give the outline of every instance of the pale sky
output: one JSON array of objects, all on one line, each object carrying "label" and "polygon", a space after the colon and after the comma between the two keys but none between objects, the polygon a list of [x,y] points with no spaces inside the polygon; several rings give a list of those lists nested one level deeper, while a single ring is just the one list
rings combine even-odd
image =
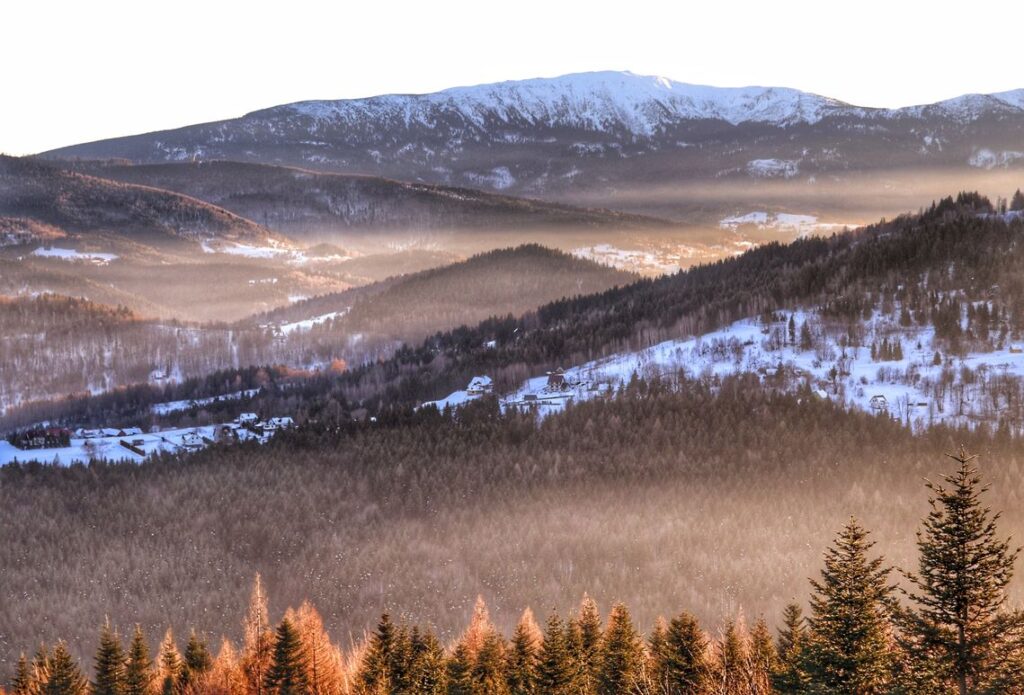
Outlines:
[{"label": "pale sky", "polygon": [[1024,65],[1019,38],[1024,28],[1024,2],[973,1],[965,4],[892,0],[744,1],[739,0],[586,2],[520,0],[512,2],[446,0],[334,2],[292,0],[269,3],[217,1],[11,0],[0,3],[0,153],[25,154],[69,144],[238,116],[256,109],[299,100],[353,98],[393,92],[420,93],[456,86],[595,70],[624,70],[715,86],[771,85],[793,87],[868,106],[899,106],[930,102],[970,92],[994,92],[1024,87]]}]

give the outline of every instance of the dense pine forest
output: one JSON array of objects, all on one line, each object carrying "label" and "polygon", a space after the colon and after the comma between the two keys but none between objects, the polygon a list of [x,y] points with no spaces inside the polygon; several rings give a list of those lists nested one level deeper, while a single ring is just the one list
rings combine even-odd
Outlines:
[{"label": "dense pine forest", "polygon": [[260,575],[256,576],[238,647],[226,636],[215,646],[193,628],[182,653],[171,627],[155,649],[138,623],[125,639],[104,619],[89,681],[64,641],[40,645],[31,658],[22,652],[10,683],[10,695],[299,694],[590,694],[766,695],[770,693],[1013,693],[1024,688],[1024,613],[1009,608],[1006,593],[1019,551],[999,534],[999,515],[983,505],[984,483],[971,457],[961,447],[954,471],[928,484],[930,509],[917,535],[918,567],[903,573],[905,588],[892,584],[897,571],[875,551],[870,534],[854,517],[845,522],[826,551],[818,577],[811,579],[808,614],[795,602],[784,606],[774,633],[762,617],[749,626],[740,611],[710,633],[687,609],[656,619],[645,637],[625,604],[616,601],[605,618],[588,595],[564,617],[553,609],[541,627],[530,608],[524,609],[509,636],[494,626],[483,598],[476,599],[468,627],[446,645],[431,627],[394,619],[385,611],[375,627],[343,648],[333,642],[317,609],[308,601],[273,614]]}]

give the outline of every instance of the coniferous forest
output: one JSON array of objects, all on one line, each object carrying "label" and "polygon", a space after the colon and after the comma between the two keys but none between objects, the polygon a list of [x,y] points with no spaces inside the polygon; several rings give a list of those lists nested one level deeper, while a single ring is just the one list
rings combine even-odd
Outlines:
[{"label": "coniferous forest", "polygon": [[224,636],[218,641],[192,628],[185,639],[168,626],[158,642],[137,623],[121,632],[107,619],[101,624],[91,666],[85,668],[61,639],[20,655],[7,691],[12,695],[95,695],[293,693],[593,693],[601,695],[628,693],[756,694],[779,693],[1018,693],[1024,670],[1024,613],[1010,608],[1006,595],[1019,551],[999,530],[1000,514],[985,506],[986,486],[972,456],[962,448],[949,456],[948,473],[926,484],[929,509],[916,534],[916,564],[899,570],[878,552],[871,532],[854,516],[845,521],[824,550],[818,574],[810,580],[806,599],[784,605],[774,631],[763,616],[750,623],[741,611],[715,626],[703,625],[684,605],[659,616],[646,631],[639,628],[626,603],[614,602],[605,614],[588,594],[563,615],[555,608],[539,619],[527,606],[507,633],[494,625],[483,597],[476,600],[465,628],[454,639],[441,639],[433,627],[384,612],[375,627],[341,645],[328,633],[321,613],[310,601],[272,612],[266,586],[257,574],[237,642]]}]

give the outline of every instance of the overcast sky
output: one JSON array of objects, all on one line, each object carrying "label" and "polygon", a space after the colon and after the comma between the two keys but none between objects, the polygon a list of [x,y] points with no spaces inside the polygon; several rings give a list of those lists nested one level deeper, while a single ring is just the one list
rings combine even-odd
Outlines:
[{"label": "overcast sky", "polygon": [[1024,87],[1019,35],[1024,27],[1024,3],[978,0],[946,10],[940,4],[897,0],[759,1],[568,2],[557,0],[505,2],[432,0],[403,3],[372,0],[320,3],[297,0],[273,3],[178,0],[171,2],[12,0],[0,4],[0,152],[24,154],[68,144],[236,116],[255,109],[298,100],[346,98],[396,92],[428,92],[452,86],[607,69],[665,76],[679,81],[724,86],[765,85],[795,87],[867,106],[898,106],[930,102],[968,92],[992,92]]}]

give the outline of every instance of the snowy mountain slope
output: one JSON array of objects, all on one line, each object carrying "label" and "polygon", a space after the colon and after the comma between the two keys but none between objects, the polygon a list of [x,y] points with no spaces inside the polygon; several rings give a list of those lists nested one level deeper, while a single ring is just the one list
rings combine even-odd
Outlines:
[{"label": "snowy mountain slope", "polygon": [[[827,321],[816,310],[798,310],[769,321],[746,319],[703,335],[663,342],[639,351],[622,353],[567,368],[563,373],[564,386],[552,386],[549,376],[535,376],[500,398],[502,408],[535,412],[540,417],[563,410],[570,403],[609,397],[636,378],[670,380],[678,375],[715,381],[740,374],[756,375],[766,387],[793,392],[805,389],[816,398],[830,399],[844,406],[890,417],[916,430],[938,424],[973,427],[1006,423],[1016,431],[1022,430],[1019,396],[1024,393],[1024,352],[1015,344],[957,355],[946,354],[931,327],[903,327],[894,317],[876,314],[865,323],[863,345],[844,345],[845,328]],[[462,389],[424,406],[457,408],[485,394]],[[805,340],[787,338],[789,318],[796,327],[808,326]],[[900,346],[898,354],[879,354],[882,343]]]},{"label": "snowy mountain slope", "polygon": [[482,129],[495,120],[505,123],[523,122],[550,127],[573,127],[596,131],[624,128],[634,135],[650,136],[661,127],[676,120],[722,120],[735,125],[749,121],[782,124],[819,121],[826,115],[864,111],[839,101],[793,89],[772,87],[722,88],[678,82],[662,77],[636,75],[630,72],[605,71],[448,89],[428,95],[390,95],[358,100],[312,101],[288,105],[249,115],[283,114],[291,112],[318,120],[355,124],[367,118],[385,122],[399,120],[433,125],[438,112],[454,112],[467,122]]}]

